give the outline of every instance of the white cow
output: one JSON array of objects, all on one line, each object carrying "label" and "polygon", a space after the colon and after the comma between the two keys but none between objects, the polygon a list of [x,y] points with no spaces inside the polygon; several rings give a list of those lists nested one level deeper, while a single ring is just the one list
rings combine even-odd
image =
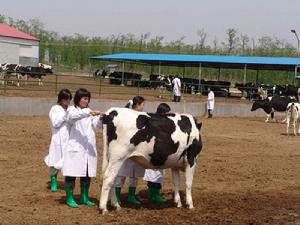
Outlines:
[{"label": "white cow", "polygon": [[298,128],[298,133],[300,133],[299,118],[300,120],[300,104],[298,103],[296,103],[292,102],[294,103],[289,103],[287,107],[286,114],[286,124],[287,122],[286,129],[287,135],[289,135],[289,128],[292,123],[293,127],[294,134],[296,137],[297,133],[296,131]]},{"label": "white cow", "polygon": [[103,118],[103,142],[104,146],[103,159],[103,182],[99,207],[104,215],[107,211],[107,204],[110,191],[111,195],[112,205],[118,208],[120,207],[116,200],[112,187],[119,170],[126,159],[130,158],[145,168],[150,169],[159,169],[172,168],[173,183],[175,188],[174,200],[178,208],[182,206],[179,193],[179,170],[185,171],[186,185],[186,200],[189,209],[193,208],[193,204],[191,191],[194,172],[197,158],[202,148],[202,143],[200,133],[201,123],[197,123],[195,119],[190,115],[186,114],[170,114],[162,115],[140,112],[125,108],[111,108],[105,114]]}]

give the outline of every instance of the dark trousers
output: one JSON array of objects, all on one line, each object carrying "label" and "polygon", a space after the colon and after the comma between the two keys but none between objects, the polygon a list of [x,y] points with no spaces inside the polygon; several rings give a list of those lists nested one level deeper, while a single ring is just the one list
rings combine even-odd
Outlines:
[{"label": "dark trousers", "polygon": [[[65,186],[67,187],[72,186],[70,187],[74,188],[75,184],[76,177],[74,177],[66,176],[65,179]],[[90,184],[91,178],[87,176],[85,177],[80,177],[80,186],[89,186]]]},{"label": "dark trousers", "polygon": [[213,114],[212,116],[212,110],[210,109],[208,109],[208,118],[212,118]]},{"label": "dark trousers", "polygon": [[152,187],[156,188],[161,189],[161,187],[162,187],[160,183],[157,183],[148,181],[147,184],[148,188],[151,187]]},{"label": "dark trousers", "polygon": [[174,97],[173,101],[176,102],[180,102],[181,98],[181,96],[178,96],[174,95]]}]

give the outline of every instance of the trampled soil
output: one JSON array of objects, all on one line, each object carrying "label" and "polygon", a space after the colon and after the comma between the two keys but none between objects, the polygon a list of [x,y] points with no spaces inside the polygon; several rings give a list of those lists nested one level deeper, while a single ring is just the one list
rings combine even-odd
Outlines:
[{"label": "trampled soil", "polygon": [[[285,125],[278,123],[264,123],[262,118],[216,118],[210,119],[200,118],[204,123],[201,131],[204,147],[197,164],[193,187],[193,197],[195,209],[177,208],[173,205],[172,186],[170,171],[166,170],[166,180],[163,186],[162,194],[169,202],[164,206],[159,206],[148,201],[146,197],[146,183],[140,179],[138,187],[138,196],[142,203],[142,207],[134,208],[126,204],[127,190],[123,190],[123,199],[124,205],[121,211],[112,211],[110,215],[102,216],[97,207],[82,206],[78,209],[69,208],[65,203],[65,194],[63,190],[63,177],[59,174],[59,191],[52,194],[49,189],[49,176],[48,169],[43,162],[43,157],[47,154],[50,138],[50,128],[47,116],[20,117],[12,116],[0,116],[0,209],[0,224],[146,224],[300,224],[300,151],[299,147],[300,137],[285,136]],[[98,168],[99,172],[97,178],[92,179],[90,194],[93,201],[98,204],[101,183],[100,174],[101,164],[102,138],[99,130],[97,134],[99,156]],[[182,182],[181,189],[184,203],[184,176],[180,176]],[[75,191],[78,200],[79,187],[77,183]]]}]

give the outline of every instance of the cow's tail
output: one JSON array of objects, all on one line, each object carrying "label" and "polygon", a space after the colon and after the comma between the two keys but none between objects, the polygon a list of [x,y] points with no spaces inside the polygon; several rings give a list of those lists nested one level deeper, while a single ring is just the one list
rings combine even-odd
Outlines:
[{"label": "cow's tail", "polygon": [[104,174],[108,165],[108,151],[107,134],[107,125],[105,124],[103,124],[103,155],[102,170],[102,174]]}]

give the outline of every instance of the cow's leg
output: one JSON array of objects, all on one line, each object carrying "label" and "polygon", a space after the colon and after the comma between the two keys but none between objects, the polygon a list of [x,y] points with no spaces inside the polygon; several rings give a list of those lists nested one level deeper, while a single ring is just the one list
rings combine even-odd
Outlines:
[{"label": "cow's leg", "polygon": [[191,190],[192,188],[193,178],[195,170],[195,163],[191,168],[189,164],[187,164],[185,172],[186,182],[186,199],[187,205],[189,209],[193,209],[194,208],[192,198],[192,194]]},{"label": "cow's leg", "polygon": [[286,134],[289,135],[289,129],[290,123],[290,119],[291,118],[287,117],[286,128]]},{"label": "cow's leg", "polygon": [[265,122],[269,122],[270,116],[272,115],[268,114],[267,113],[267,117],[265,121]]},{"label": "cow's leg", "polygon": [[293,125],[294,135],[296,136],[297,135],[296,130],[296,120],[294,118]]},{"label": "cow's leg", "polygon": [[17,77],[17,87],[20,87],[20,76],[22,75],[18,74],[17,73],[16,79]]},{"label": "cow's leg", "polygon": [[[125,159],[121,160],[118,160],[110,161],[105,171],[103,178],[102,188],[101,192],[100,203],[100,209],[101,209],[103,214],[107,213],[107,204],[109,195],[114,183],[115,179],[117,176],[118,172],[122,165]],[[112,191],[113,193],[115,192],[113,191]]]},{"label": "cow's leg", "polygon": [[179,192],[180,186],[180,179],[179,170],[177,169],[172,169],[172,176],[174,187],[174,201],[177,206],[178,207],[182,207],[182,205]]}]

